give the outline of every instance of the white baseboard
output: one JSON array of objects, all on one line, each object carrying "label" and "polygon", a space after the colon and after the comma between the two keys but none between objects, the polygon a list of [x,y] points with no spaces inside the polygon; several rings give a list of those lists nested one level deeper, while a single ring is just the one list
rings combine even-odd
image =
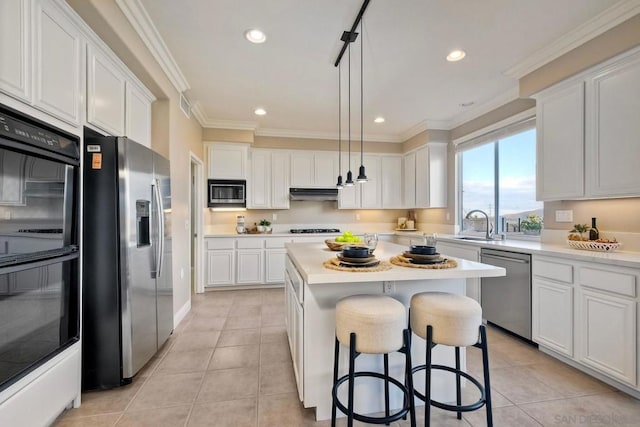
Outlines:
[{"label": "white baseboard", "polygon": [[191,300],[189,299],[174,315],[174,330],[178,326],[188,313],[190,311],[191,307]]}]

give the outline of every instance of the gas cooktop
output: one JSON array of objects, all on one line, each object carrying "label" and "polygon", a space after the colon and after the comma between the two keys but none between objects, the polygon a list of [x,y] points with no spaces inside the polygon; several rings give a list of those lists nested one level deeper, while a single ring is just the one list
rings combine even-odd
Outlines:
[{"label": "gas cooktop", "polygon": [[294,234],[302,233],[306,234],[311,233],[338,233],[341,231],[338,229],[333,228],[329,229],[322,229],[319,228],[315,229],[290,229],[290,233],[296,233]]}]

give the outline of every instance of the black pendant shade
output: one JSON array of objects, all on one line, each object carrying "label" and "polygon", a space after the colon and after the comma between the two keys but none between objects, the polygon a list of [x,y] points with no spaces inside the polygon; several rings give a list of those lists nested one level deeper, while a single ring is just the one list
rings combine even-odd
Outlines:
[{"label": "black pendant shade", "polygon": [[347,186],[353,186],[354,184],[354,182],[352,176],[352,172],[349,170],[347,174],[347,178],[344,185]]}]

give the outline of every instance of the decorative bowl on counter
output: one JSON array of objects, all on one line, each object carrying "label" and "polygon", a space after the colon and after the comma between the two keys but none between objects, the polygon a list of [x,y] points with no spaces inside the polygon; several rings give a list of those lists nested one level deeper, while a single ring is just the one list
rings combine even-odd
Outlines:
[{"label": "decorative bowl on counter", "polygon": [[622,244],[618,242],[608,242],[588,241],[570,240],[566,240],[567,244],[574,249],[586,250],[602,252],[612,252],[616,250]]},{"label": "decorative bowl on counter", "polygon": [[330,250],[335,251],[341,251],[344,247],[351,246],[363,246],[364,248],[364,242],[337,242],[333,239],[327,239],[326,238],[325,243]]},{"label": "decorative bowl on counter", "polygon": [[366,258],[370,257],[370,252],[368,247],[364,246],[357,246],[349,245],[351,246],[346,246],[342,248],[342,256],[349,258]]},{"label": "decorative bowl on counter", "polygon": [[411,245],[410,248],[410,252],[414,254],[427,255],[432,255],[436,253],[436,247],[434,246],[418,245]]}]

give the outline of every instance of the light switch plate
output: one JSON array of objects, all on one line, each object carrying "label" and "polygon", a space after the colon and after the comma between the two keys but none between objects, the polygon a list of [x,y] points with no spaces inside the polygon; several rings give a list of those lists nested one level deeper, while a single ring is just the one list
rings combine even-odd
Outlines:
[{"label": "light switch plate", "polygon": [[573,210],[556,210],[555,213],[555,218],[556,222],[573,222]]}]

